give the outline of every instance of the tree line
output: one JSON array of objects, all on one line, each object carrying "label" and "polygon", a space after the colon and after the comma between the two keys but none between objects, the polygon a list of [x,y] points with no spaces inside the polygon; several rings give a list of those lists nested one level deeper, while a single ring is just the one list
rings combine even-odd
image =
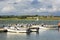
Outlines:
[{"label": "tree line", "polygon": [[[24,15],[20,16],[8,15],[4,15],[0,16],[0,18],[18,18],[23,19],[29,17],[45,17],[46,18],[48,16],[44,16],[34,15]],[[60,16],[53,16],[56,17],[60,17]]]}]

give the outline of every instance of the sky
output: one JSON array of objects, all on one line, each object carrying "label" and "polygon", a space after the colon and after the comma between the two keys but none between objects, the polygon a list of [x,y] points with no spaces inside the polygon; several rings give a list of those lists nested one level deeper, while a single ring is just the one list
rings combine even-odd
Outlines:
[{"label": "sky", "polygon": [[60,16],[60,0],[0,0],[0,15],[53,15]]}]

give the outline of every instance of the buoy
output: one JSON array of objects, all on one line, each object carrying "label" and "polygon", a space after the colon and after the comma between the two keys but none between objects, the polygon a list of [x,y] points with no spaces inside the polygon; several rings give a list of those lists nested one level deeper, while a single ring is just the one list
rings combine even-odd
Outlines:
[{"label": "buoy", "polygon": [[58,30],[59,32],[60,25],[60,21],[58,24]]}]

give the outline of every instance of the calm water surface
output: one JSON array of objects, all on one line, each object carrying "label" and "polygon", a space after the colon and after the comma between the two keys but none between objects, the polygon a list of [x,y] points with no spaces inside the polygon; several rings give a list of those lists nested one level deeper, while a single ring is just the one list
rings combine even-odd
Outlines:
[{"label": "calm water surface", "polygon": [[23,33],[0,33],[0,40],[60,40],[60,32],[59,32],[56,30],[44,30],[42,29],[38,32],[40,33],[33,32],[29,34]]}]

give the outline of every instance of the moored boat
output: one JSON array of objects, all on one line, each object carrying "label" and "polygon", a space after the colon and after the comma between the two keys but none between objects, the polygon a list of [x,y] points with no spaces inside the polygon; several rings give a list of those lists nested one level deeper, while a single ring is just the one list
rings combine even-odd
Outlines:
[{"label": "moored boat", "polygon": [[[19,33],[23,33],[30,32],[29,28],[25,28],[13,27],[4,27],[4,29],[5,29],[9,32]],[[28,30],[29,30],[29,31],[28,32]]]}]

